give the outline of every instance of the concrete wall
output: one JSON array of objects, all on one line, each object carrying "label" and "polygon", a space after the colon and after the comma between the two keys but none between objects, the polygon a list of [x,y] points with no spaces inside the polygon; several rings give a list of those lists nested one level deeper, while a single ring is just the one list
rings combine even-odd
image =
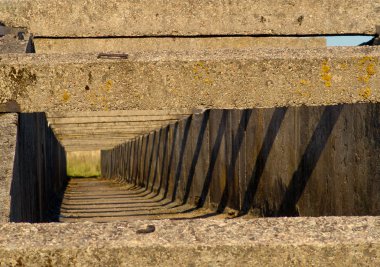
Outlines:
[{"label": "concrete wall", "polygon": [[161,0],[138,0],[130,1],[110,0],[106,1],[88,0],[84,6],[82,2],[71,0],[55,0],[51,1],[41,0],[0,0],[0,21],[9,26],[24,26],[37,36],[75,36],[79,37],[92,36],[160,36],[207,35],[258,35],[263,34],[276,35],[319,34],[374,34],[376,25],[380,24],[379,13],[379,2],[370,0],[322,0],[317,2],[310,0],[279,1],[275,0],[260,1],[252,0],[239,1],[213,0],[206,1],[202,0],[183,1]]},{"label": "concrete wall", "polygon": [[16,144],[18,115],[14,113],[12,114],[0,114],[0,221],[1,223],[9,221],[10,201],[10,193],[11,185]]},{"label": "concrete wall", "polygon": [[155,191],[170,199],[212,208],[221,211],[228,207],[245,213],[251,211],[260,216],[380,215],[380,209],[380,123],[380,104],[354,104],[348,105],[309,107],[297,107],[247,110],[210,110],[181,121],[107,151],[102,151],[102,173],[104,177],[120,179],[144,187],[149,191]]},{"label": "concrete wall", "polygon": [[0,56],[0,111],[3,104],[13,101],[19,104],[21,111],[25,112],[48,111],[80,111],[144,109],[149,110],[174,110],[180,108],[242,108],[311,105],[320,105],[363,102],[378,102],[380,98],[380,47],[355,47],[349,48],[294,49],[224,49],[211,51],[130,53],[128,59],[97,59],[97,54],[12,55]]},{"label": "concrete wall", "polygon": [[61,194],[66,182],[66,160],[64,148],[59,144],[52,131],[48,126],[45,114],[41,113],[25,114],[19,114],[17,137],[11,187],[10,193],[11,199],[10,220],[14,222],[44,222],[56,219],[58,213],[57,208],[60,201]]},{"label": "concrete wall", "polygon": [[106,39],[94,38],[61,39],[53,38],[34,38],[34,44],[36,53],[73,53],[114,52],[123,52],[127,53],[134,52],[151,51],[151,52],[168,50],[173,51],[193,50],[216,49],[227,48],[231,49],[238,48],[282,48],[286,47],[291,48],[318,48],[326,46],[326,39],[322,37],[316,38],[277,37],[279,38],[263,37],[214,37],[192,38],[170,37],[165,38],[153,37],[143,38],[104,38]]}]

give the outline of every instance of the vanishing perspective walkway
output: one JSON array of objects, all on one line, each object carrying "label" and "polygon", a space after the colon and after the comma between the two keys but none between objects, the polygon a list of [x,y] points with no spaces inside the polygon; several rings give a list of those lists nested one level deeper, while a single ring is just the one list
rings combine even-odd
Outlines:
[{"label": "vanishing perspective walkway", "polygon": [[219,214],[203,208],[199,209],[187,204],[182,204],[178,202],[173,202],[169,199],[149,190],[131,185],[120,183],[113,180],[98,178],[72,178],[69,183],[65,193],[61,208],[60,222],[81,222],[85,221],[98,222],[102,222],[123,221],[141,219],[147,220],[152,219],[182,219],[205,218],[212,217],[213,219],[218,218],[224,218],[228,216],[227,214]]}]

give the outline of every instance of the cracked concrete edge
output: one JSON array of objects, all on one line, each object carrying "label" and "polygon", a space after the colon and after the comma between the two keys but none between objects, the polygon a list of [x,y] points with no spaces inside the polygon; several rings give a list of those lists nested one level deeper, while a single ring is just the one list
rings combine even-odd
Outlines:
[{"label": "cracked concrete edge", "polygon": [[47,2],[43,0],[0,0],[0,20],[8,26],[26,26],[37,36],[74,36],[78,37],[101,36],[153,36],[224,35],[294,35],[317,34],[375,34],[375,26],[380,24],[378,13],[380,8],[378,1],[334,0],[316,2],[309,0],[283,1],[279,3],[277,0],[261,1],[248,0],[237,3],[217,0],[205,1],[201,0],[187,1],[174,1],[160,0],[152,2],[148,0],[128,1],[112,0],[100,2],[96,0],[86,1],[86,5],[73,0],[55,0]]},{"label": "cracked concrete edge", "polygon": [[80,111],[140,109],[159,110],[185,108],[242,108],[317,105],[333,105],[337,104],[380,101],[380,47],[366,47],[306,49],[229,49],[175,52],[171,51],[135,53],[130,53],[128,59],[97,59],[97,54],[43,54],[25,55],[17,54],[0,56],[0,103],[4,104],[13,101],[19,105],[22,112],[48,111]]},{"label": "cracked concrete edge", "polygon": [[[210,219],[184,220],[136,221],[109,223],[39,224],[0,224],[0,264],[15,266],[19,264],[34,266],[49,264],[55,265],[100,266],[109,265],[132,266],[161,266],[176,264],[182,266],[197,265],[228,265],[238,266],[259,265],[304,266],[308,265],[321,266],[331,265],[338,266],[350,266],[355,265],[378,266],[380,262],[380,217],[321,217],[317,218],[279,218],[214,220]],[[154,225],[156,230],[149,234],[137,234],[138,229],[144,229],[148,225]]]}]

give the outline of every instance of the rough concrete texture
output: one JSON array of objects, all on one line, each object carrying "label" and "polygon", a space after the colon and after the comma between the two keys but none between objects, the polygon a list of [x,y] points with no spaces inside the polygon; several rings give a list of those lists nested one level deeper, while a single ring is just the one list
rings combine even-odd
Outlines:
[{"label": "rough concrete texture", "polygon": [[316,105],[363,102],[377,102],[380,98],[379,47],[354,47],[350,48],[330,48],[303,50],[291,49],[254,49],[180,52],[130,53],[129,59],[97,59],[97,54],[11,55],[0,56],[0,104],[13,100],[19,103],[22,111],[75,111],[84,110],[163,109],[206,107],[215,108],[245,108],[302,105]]},{"label": "rough concrete texture", "polygon": [[172,37],[162,38],[156,38],[112,38],[100,39],[96,38],[60,39],[34,39],[36,53],[73,53],[112,52],[122,52],[163,51],[168,50],[172,51],[193,50],[215,49],[228,48],[267,48],[274,47],[279,48],[283,47],[298,48],[317,48],[326,46],[326,39],[321,37],[315,38],[306,38],[284,37],[273,38],[269,37],[226,37],[192,38],[176,38]]},{"label": "rough concrete texture", "polygon": [[16,36],[10,35],[5,35],[7,36],[0,37],[0,54],[15,53],[24,53],[27,51],[28,41],[29,40],[18,40]]},{"label": "rough concrete texture", "polygon": [[[289,218],[242,220],[186,220],[136,221],[124,223],[108,223],[40,224],[36,225],[24,224],[0,224],[0,261],[3,266],[65,266],[69,265],[82,266],[248,266],[380,266],[380,217],[322,217],[320,218]],[[136,234],[138,230],[145,229],[146,225],[154,225],[156,230],[149,234]]]},{"label": "rough concrete texture", "polygon": [[17,128],[18,114],[0,114],[0,222],[5,222],[9,221],[10,205],[10,199],[11,183],[13,171],[14,160],[16,148]]},{"label": "rough concrete texture", "polygon": [[26,26],[37,36],[143,36],[174,35],[237,35],[258,34],[281,35],[310,34],[341,34],[345,33],[368,34],[374,34],[376,25],[380,24],[379,13],[380,1],[358,0],[325,0],[317,2],[310,0],[276,1],[278,0],[260,1],[251,0],[235,2],[222,0],[169,1],[165,0],[152,1],[146,0],[128,1],[112,0],[100,2],[95,0],[86,1],[86,5],[73,0],[68,1],[56,0],[47,2],[43,0],[20,0],[16,1],[0,0],[0,20],[9,26]]}]

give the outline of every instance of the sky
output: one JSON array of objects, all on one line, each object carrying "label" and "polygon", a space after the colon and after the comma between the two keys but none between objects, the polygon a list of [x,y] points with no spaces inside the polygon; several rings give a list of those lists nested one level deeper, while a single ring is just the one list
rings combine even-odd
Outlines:
[{"label": "sky", "polygon": [[372,39],[374,37],[370,36],[330,36],[326,38],[327,40],[327,46],[356,46],[360,44],[368,41]]}]

